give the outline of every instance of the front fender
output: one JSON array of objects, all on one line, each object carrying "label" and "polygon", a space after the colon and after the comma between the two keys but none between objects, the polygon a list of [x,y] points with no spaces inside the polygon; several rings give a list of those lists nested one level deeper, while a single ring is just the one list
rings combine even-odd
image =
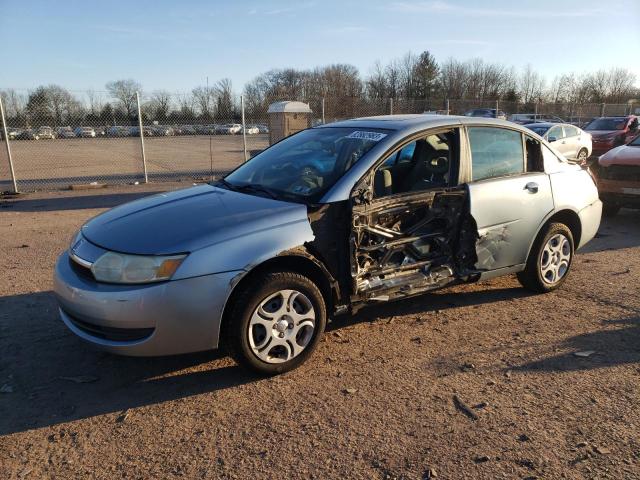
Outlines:
[{"label": "front fender", "polygon": [[302,246],[306,243],[313,241],[314,235],[307,218],[267,228],[212,245],[193,252],[187,257],[174,276],[174,279],[179,279],[230,271],[241,270],[247,271],[269,259],[274,257],[285,251]]}]

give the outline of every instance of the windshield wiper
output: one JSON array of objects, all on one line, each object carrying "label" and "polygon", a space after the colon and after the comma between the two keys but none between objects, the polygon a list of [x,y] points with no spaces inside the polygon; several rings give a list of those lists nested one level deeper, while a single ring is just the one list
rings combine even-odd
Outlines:
[{"label": "windshield wiper", "polygon": [[227,181],[223,178],[220,178],[215,181],[215,184],[220,185],[229,190],[236,191],[239,187]]},{"label": "windshield wiper", "polygon": [[274,199],[278,199],[278,195],[272,190],[259,184],[245,184],[243,185],[233,185],[233,187],[236,191],[247,192],[259,192],[267,194],[270,198]]}]

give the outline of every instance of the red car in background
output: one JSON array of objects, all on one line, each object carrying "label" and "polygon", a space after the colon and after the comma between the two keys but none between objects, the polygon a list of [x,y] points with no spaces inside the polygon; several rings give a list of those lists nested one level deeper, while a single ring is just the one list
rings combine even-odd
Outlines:
[{"label": "red car in background", "polygon": [[616,147],[628,143],[638,132],[639,121],[637,116],[632,115],[627,116],[603,117],[595,118],[582,129],[586,131],[592,136],[593,156],[599,156]]},{"label": "red car in background", "polygon": [[615,215],[621,207],[640,208],[640,135],[638,135],[625,145],[622,145],[610,150],[599,158],[595,170],[599,195],[603,203],[603,213],[606,217]]}]

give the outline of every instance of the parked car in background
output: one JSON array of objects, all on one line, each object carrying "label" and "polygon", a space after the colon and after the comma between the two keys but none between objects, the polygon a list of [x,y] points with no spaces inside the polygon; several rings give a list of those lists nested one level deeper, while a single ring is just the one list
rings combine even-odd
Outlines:
[{"label": "parked car in background", "polygon": [[215,131],[219,134],[223,134],[232,135],[236,134],[241,133],[242,129],[242,125],[240,124],[223,124],[225,125],[220,125],[216,127]]},{"label": "parked car in background", "polygon": [[95,127],[94,130],[97,138],[98,137],[102,137],[106,136],[107,127]]},{"label": "parked car in background", "polygon": [[25,129],[20,131],[15,137],[16,140],[39,140],[39,136],[37,131],[29,128],[30,129]]},{"label": "parked car in background", "polygon": [[524,126],[541,136],[551,144],[554,148],[568,159],[574,160],[580,163],[586,162],[587,158],[591,156],[592,150],[592,142],[591,135],[583,131],[579,128],[570,124],[544,123],[534,123],[532,124],[525,124]]},{"label": "parked car in background", "polygon": [[[128,127],[129,136],[138,137],[140,136],[140,128],[137,126],[130,126],[132,127]],[[148,126],[143,126],[143,135],[146,137],[151,137],[155,136],[155,132],[153,128]]]},{"label": "parked car in background", "polygon": [[75,135],[79,138],[95,138],[96,135],[95,130],[91,127],[77,127],[75,131]]},{"label": "parked car in background", "polygon": [[[16,139],[17,137],[21,132],[21,130],[17,128],[8,127],[7,130],[7,134],[10,141]],[[0,128],[0,139],[4,140],[4,129]]]},{"label": "parked car in background", "polygon": [[267,125],[263,124],[258,124],[257,126],[259,130],[259,133],[263,134],[267,134],[269,133],[269,129]]},{"label": "parked car in background", "polygon": [[54,130],[50,127],[46,126],[42,126],[37,130],[37,134],[40,140],[41,139],[54,139],[56,138]]},{"label": "parked car in background", "polygon": [[73,130],[70,126],[65,126],[67,127],[59,127],[56,131],[56,136],[59,138],[75,138],[76,136]]},{"label": "parked car in background", "polygon": [[600,197],[603,202],[603,214],[607,216],[614,216],[621,207],[640,208],[640,135],[636,135],[629,143],[611,149],[599,157],[595,171]]},{"label": "parked car in background", "polygon": [[105,212],[83,225],[55,265],[54,288],[62,321],[77,337],[114,353],[142,356],[188,353],[225,346],[237,361],[264,374],[277,374],[295,368],[308,359],[321,339],[328,318],[372,304],[398,300],[459,283],[468,283],[514,273],[525,288],[541,293],[558,289],[568,277],[576,250],[591,240],[599,228],[602,204],[590,172],[556,155],[544,140],[523,127],[497,119],[446,116],[400,115],[349,120],[303,130],[264,150],[215,183],[148,197]]},{"label": "parked car in background", "polygon": [[496,118],[506,120],[506,115],[503,111],[499,110],[497,112],[495,108],[479,108],[470,110],[464,113],[464,116],[473,117]]},{"label": "parked car in background", "polygon": [[111,137],[126,137],[130,135],[130,131],[128,127],[124,126],[111,126],[106,129],[106,136]]},{"label": "parked car in background", "polygon": [[616,147],[627,143],[639,132],[639,121],[637,116],[633,115],[625,116],[600,117],[594,119],[585,126],[584,130],[592,135],[593,141],[593,154],[599,156]]},{"label": "parked car in background", "polygon": [[[151,126],[150,128],[153,133],[154,136],[171,136],[175,135],[175,134],[174,130],[170,127],[161,125]],[[145,131],[145,136],[146,134],[146,129]]]},{"label": "parked car in background", "polygon": [[245,127],[245,131],[244,133],[248,135],[259,134],[259,128],[256,126],[252,125],[248,125]]},{"label": "parked car in background", "polygon": [[180,127],[182,136],[183,135],[195,135],[198,133],[197,132],[194,126],[190,125],[186,125],[181,127]]},{"label": "parked car in background", "polygon": [[522,125],[533,123],[567,123],[562,118],[555,116],[550,115],[534,114],[535,113],[530,114],[514,114],[510,115],[509,120],[515,123]]}]

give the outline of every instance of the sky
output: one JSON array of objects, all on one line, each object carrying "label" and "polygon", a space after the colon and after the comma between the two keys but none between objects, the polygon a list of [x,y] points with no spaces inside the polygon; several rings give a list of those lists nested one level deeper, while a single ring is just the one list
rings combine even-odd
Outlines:
[{"label": "sky", "polygon": [[353,63],[365,77],[376,60],[385,63],[410,51],[416,54],[428,49],[440,62],[451,56],[461,60],[479,57],[486,61],[515,66],[519,71],[528,63],[550,80],[559,73],[589,71],[616,66],[631,69],[640,78],[640,0],[510,0],[359,1],[343,0],[206,1],[184,0],[127,1],[111,0],[97,2],[69,0],[56,1],[0,0],[0,88],[30,89],[43,84],[58,84],[74,91],[103,90],[106,82],[130,77],[140,82],[146,92],[160,89],[176,92],[188,92],[194,87],[226,77],[231,79],[236,91],[257,75],[270,69],[292,67],[300,69],[335,63]]}]

